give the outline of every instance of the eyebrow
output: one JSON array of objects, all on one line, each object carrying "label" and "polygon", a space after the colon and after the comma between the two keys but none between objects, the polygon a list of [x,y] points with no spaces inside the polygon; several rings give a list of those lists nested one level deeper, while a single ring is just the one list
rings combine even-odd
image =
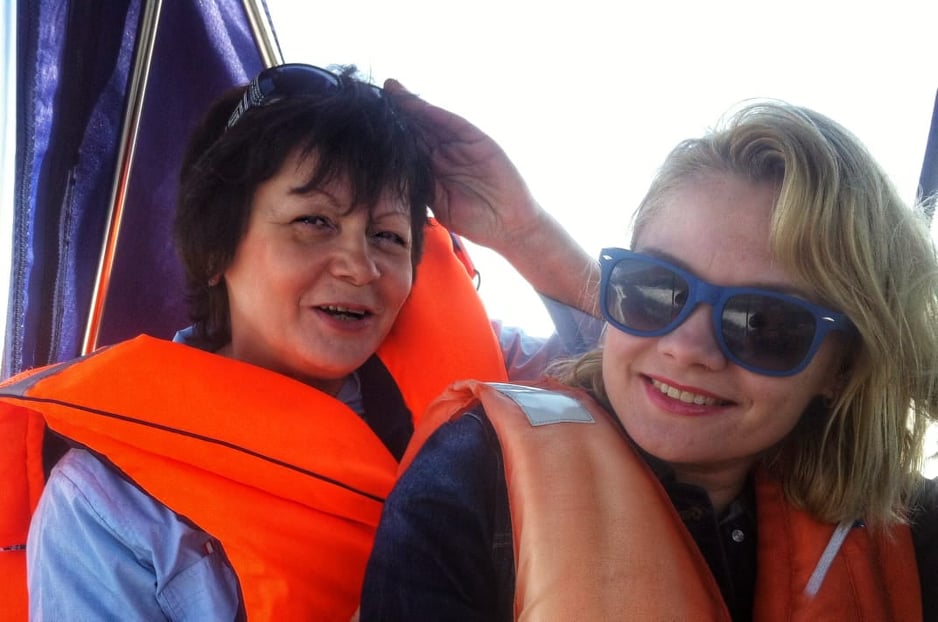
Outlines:
[{"label": "eyebrow", "polygon": [[289,194],[303,197],[307,197],[313,195],[323,195],[328,198],[334,203],[338,204],[338,201],[334,194],[323,188],[319,187],[306,188],[305,186],[294,186],[289,188]]},{"label": "eyebrow", "polygon": [[411,220],[411,213],[405,208],[400,209],[386,210],[380,212],[374,209],[371,210],[372,217],[376,220],[381,219],[395,217],[399,217],[409,221]]},{"label": "eyebrow", "polygon": [[302,186],[289,187],[288,196],[295,197],[302,199],[318,199],[324,202],[328,208],[339,214],[343,214],[353,211],[353,206],[344,207],[335,194],[321,187],[306,188]]}]

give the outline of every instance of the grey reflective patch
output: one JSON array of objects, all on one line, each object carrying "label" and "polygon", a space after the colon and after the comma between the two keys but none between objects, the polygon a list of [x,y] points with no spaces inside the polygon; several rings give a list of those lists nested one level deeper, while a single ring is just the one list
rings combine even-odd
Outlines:
[{"label": "grey reflective patch", "polygon": [[15,383],[7,385],[0,390],[0,396],[25,397],[27,391],[40,381],[58,373],[70,366],[72,362],[64,362],[49,367],[43,370],[36,372],[29,376]]},{"label": "grey reflective patch", "polygon": [[574,399],[564,394],[538,388],[502,383],[486,383],[514,401],[525,414],[532,426],[537,426],[558,423],[594,423],[593,419],[589,412]]},{"label": "grey reflective patch", "polygon": [[101,347],[94,351],[76,358],[50,365],[13,384],[10,384],[0,389],[0,396],[22,397],[26,397],[26,392],[36,384],[44,379],[64,371],[113,347],[115,347],[111,345]]}]

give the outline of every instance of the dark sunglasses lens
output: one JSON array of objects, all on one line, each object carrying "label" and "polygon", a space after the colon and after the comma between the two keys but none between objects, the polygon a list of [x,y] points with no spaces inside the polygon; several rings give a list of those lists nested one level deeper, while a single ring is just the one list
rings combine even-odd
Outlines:
[{"label": "dark sunglasses lens", "polygon": [[784,300],[759,294],[748,294],[731,297],[726,303],[721,320],[723,337],[729,350],[742,361],[756,369],[778,372],[788,371],[796,367],[806,356],[813,341],[816,328],[814,315],[808,310]]},{"label": "dark sunglasses lens", "polygon": [[664,329],[681,311],[687,300],[689,287],[685,280],[668,268],[639,259],[629,258],[620,261],[612,267],[606,285],[606,312],[610,318],[631,332],[640,333],[651,333]]}]

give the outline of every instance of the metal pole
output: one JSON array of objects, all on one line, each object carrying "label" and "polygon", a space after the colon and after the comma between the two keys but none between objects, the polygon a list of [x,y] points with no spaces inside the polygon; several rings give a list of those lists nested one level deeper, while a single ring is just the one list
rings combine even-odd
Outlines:
[{"label": "metal pole", "polygon": [[265,67],[282,64],[283,60],[282,52],[273,29],[269,14],[262,0],[244,0],[243,4],[248,21],[254,34],[254,38],[257,43],[262,62]]},{"label": "metal pole", "polygon": [[105,236],[95,281],[81,354],[87,354],[96,348],[120,230],[126,196],[127,187],[134,155],[151,61],[155,44],[162,2],[161,0],[146,0],[137,43],[137,51],[128,92],[128,100],[118,152],[118,165],[112,190],[106,225]]}]

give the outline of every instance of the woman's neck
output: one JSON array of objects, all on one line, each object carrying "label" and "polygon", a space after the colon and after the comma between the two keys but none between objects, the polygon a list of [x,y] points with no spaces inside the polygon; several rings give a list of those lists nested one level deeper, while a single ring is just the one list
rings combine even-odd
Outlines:
[{"label": "woman's neck", "polygon": [[347,376],[336,378],[320,378],[299,374],[292,370],[278,366],[275,362],[268,360],[258,360],[257,357],[247,356],[237,351],[231,342],[216,350],[216,354],[258,366],[294,379],[335,397],[347,380]]}]

